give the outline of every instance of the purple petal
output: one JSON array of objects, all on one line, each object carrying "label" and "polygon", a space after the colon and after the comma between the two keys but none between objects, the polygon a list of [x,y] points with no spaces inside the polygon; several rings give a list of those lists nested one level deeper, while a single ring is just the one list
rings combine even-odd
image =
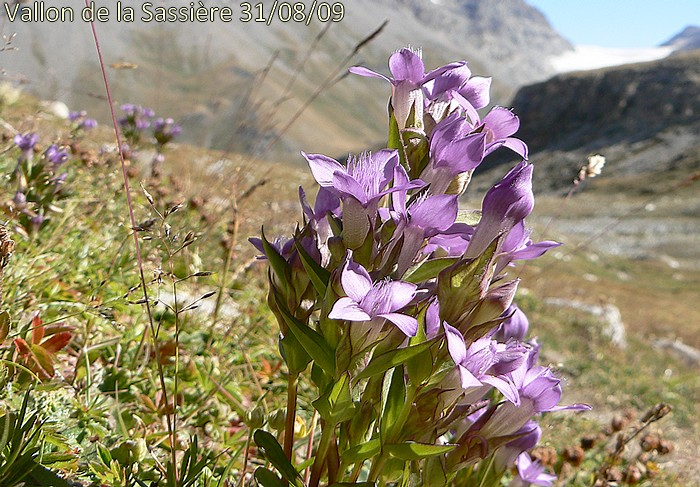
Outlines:
[{"label": "purple petal", "polygon": [[457,367],[460,377],[461,387],[465,389],[472,387],[479,387],[483,385],[481,381],[477,378],[465,367],[459,364]]},{"label": "purple petal", "polygon": [[340,278],[342,287],[345,292],[354,302],[359,303],[369,292],[372,288],[372,281],[367,271],[360,264],[356,263],[349,258],[345,265]]},{"label": "purple petal", "polygon": [[[437,231],[445,231],[453,225],[457,216],[458,210],[458,195],[433,195],[411,206],[410,213],[410,224],[417,226],[423,229],[429,229]],[[427,232],[430,236],[436,232]]]},{"label": "purple petal", "polygon": [[514,252],[509,256],[514,260],[531,260],[539,257],[549,250],[562,245],[561,243],[553,241],[542,241],[537,243],[528,245],[522,249]]},{"label": "purple petal", "polygon": [[390,321],[394,324],[407,336],[412,337],[416,335],[418,327],[418,323],[416,318],[406,315],[399,313],[385,313],[377,315]]},{"label": "purple petal", "polygon": [[433,298],[430,303],[427,309],[425,321],[426,325],[426,335],[428,339],[434,338],[438,333],[440,325],[439,310],[439,304],[436,298]]},{"label": "purple petal", "polygon": [[333,177],[333,187],[342,195],[350,196],[357,200],[365,208],[374,195],[368,195],[366,188],[360,185],[352,176],[345,173],[336,172]]},{"label": "purple petal", "polygon": [[318,184],[323,187],[333,187],[333,175],[338,172],[345,174],[347,169],[337,161],[331,158],[321,154],[308,154],[301,152],[302,156],[306,159],[313,175]]},{"label": "purple petal", "polygon": [[491,84],[491,77],[484,77],[476,76],[469,79],[465,85],[458,92],[476,109],[480,109],[486,106],[490,103],[490,96],[489,92]]},{"label": "purple petal", "polygon": [[402,81],[409,81],[416,84],[421,83],[425,75],[423,62],[419,55],[407,48],[404,48],[392,54],[389,60],[389,68],[394,78],[394,83]]},{"label": "purple petal", "polygon": [[481,381],[494,387],[501,392],[506,399],[517,406],[520,404],[520,398],[517,389],[513,383],[505,380],[499,377],[491,376],[487,375],[483,377],[482,376]]},{"label": "purple petal", "polygon": [[349,297],[341,297],[333,306],[327,318],[333,319],[355,321],[370,321],[371,317],[364,311],[360,308],[358,304]]},{"label": "purple petal", "polygon": [[389,78],[381,74],[362,66],[354,66],[349,68],[349,72],[358,75],[366,77],[373,77],[380,78],[388,82],[392,82]]},{"label": "purple petal", "polygon": [[467,350],[463,335],[458,330],[445,322],[443,324],[445,332],[449,353],[455,364],[460,365],[467,359]]},{"label": "purple petal", "polygon": [[512,135],[517,131],[520,125],[518,117],[508,109],[501,107],[495,107],[483,118],[483,123],[490,132],[492,134],[493,140],[503,139]]},{"label": "purple petal", "polygon": [[391,281],[387,283],[388,290],[390,293],[390,309],[393,311],[398,310],[408,305],[415,296],[417,288],[415,284],[403,281]]}]

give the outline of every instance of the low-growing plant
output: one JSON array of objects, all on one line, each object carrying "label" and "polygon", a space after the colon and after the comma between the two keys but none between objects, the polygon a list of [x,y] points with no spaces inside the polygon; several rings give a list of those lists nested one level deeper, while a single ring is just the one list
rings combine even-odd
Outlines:
[{"label": "low-growing plant", "polygon": [[[511,485],[551,485],[555,477],[527,454],[542,435],[535,419],[541,413],[565,409],[584,410],[586,405],[558,406],[562,391],[559,378],[548,368],[537,364],[539,344],[526,338],[529,321],[513,302],[520,279],[509,276],[515,261],[537,258],[558,242],[532,242],[524,221],[535,206],[531,183],[533,167],[527,160],[527,145],[513,136],[520,123],[509,109],[495,107],[482,118],[478,111],[489,104],[490,78],[472,76],[466,62],[452,63],[426,73],[419,52],[403,48],[392,55],[389,64],[393,79],[358,66],[350,70],[355,74],[382,78],[392,85],[387,149],[351,157],[343,164],[324,155],[302,153],[320,187],[313,208],[300,188],[304,222],[289,239],[269,241],[265,235],[251,240],[269,261],[269,305],[280,327],[279,347],[288,371],[288,404],[281,429],[282,445],[269,431],[257,430],[253,439],[277,472],[259,466],[254,476],[261,485],[425,485],[499,485],[514,465],[518,469]],[[523,159],[484,195],[481,211],[458,210],[459,197],[466,191],[473,172],[487,155],[504,146]],[[307,438],[296,438],[298,381],[313,383],[308,401],[319,420],[320,440],[315,442],[313,426]]]}]

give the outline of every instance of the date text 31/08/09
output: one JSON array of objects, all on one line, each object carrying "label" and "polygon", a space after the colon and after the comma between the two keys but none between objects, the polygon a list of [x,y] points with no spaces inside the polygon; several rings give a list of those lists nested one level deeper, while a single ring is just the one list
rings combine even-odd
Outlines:
[{"label": "date text 31/08/09", "polygon": [[274,21],[304,23],[308,26],[311,21],[316,19],[321,22],[340,22],[345,17],[345,5],[341,2],[318,2],[314,0],[310,2],[279,2],[275,0],[266,5],[265,1],[256,3],[244,2],[240,3],[241,11],[241,16],[239,20],[242,22],[254,22],[263,23],[270,25]]}]

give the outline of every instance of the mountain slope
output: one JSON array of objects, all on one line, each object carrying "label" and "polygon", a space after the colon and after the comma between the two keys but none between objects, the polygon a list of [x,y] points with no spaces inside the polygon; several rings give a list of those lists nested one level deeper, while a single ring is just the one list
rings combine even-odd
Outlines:
[{"label": "mountain slope", "polygon": [[612,68],[559,75],[547,81],[521,88],[511,104],[523,123],[517,135],[527,142],[537,163],[548,168],[539,172],[545,185],[550,188],[568,186],[588,153],[601,152],[608,156],[606,174],[623,176],[660,173],[674,169],[682,159],[685,170],[698,169],[697,154],[700,143],[696,137],[700,127],[700,51],[690,51],[653,62],[620,66]]},{"label": "mountain slope", "polygon": [[[422,48],[428,69],[450,61],[467,58],[474,73],[494,76],[494,101],[503,103],[520,84],[546,78],[551,73],[546,58],[570,48],[537,11],[521,0],[505,0],[490,6],[477,0],[419,0],[355,0],[346,3],[343,21],[326,25],[315,20],[306,25],[273,18],[270,24],[239,21],[239,2],[212,0],[206,6],[230,6],[234,11],[234,21],[160,23],[139,21],[141,0],[125,0],[120,3],[137,11],[135,23],[115,22],[116,7],[110,6],[110,21],[96,25],[117,102],[141,103],[184,122],[184,137],[195,143],[224,149],[231,148],[255,153],[270,142],[270,133],[279,133],[334,70],[342,75],[349,64],[362,64],[387,73],[386,60],[392,51],[408,44]],[[101,78],[89,25],[79,19],[69,23],[34,23],[10,22],[1,9],[0,26],[5,37],[16,33],[12,45],[18,49],[0,53],[6,80],[19,81],[39,97],[64,100],[73,109],[83,108],[104,121],[108,119]],[[374,144],[383,138],[389,86],[379,81],[345,77],[325,90],[297,122],[292,123],[277,147],[289,155],[300,149],[338,153]],[[359,42],[386,20],[390,21],[384,30],[345,65],[341,63]],[[79,13],[85,3],[80,0],[67,0],[62,4]],[[187,0],[173,0],[168,6],[188,6]]]}]

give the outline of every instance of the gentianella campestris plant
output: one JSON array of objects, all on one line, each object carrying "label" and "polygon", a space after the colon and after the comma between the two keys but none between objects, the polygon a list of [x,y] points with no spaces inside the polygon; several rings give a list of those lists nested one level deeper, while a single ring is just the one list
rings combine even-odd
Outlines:
[{"label": "gentianella campestris plant", "polygon": [[[254,440],[274,469],[258,468],[254,476],[263,487],[286,485],[406,485],[417,486],[502,485],[504,475],[512,476],[511,485],[551,485],[554,478],[527,454],[542,435],[536,419],[542,412],[589,409],[584,405],[560,406],[561,380],[548,368],[537,364],[539,344],[527,339],[528,319],[513,301],[520,281],[509,272],[518,261],[536,258],[559,244],[552,241],[532,242],[525,220],[533,209],[532,172],[525,143],[514,137],[520,119],[507,108],[495,107],[483,116],[479,111],[489,104],[490,78],[472,76],[466,62],[454,62],[426,73],[420,52],[402,48],[389,58],[391,78],[362,67],[350,68],[353,74],[380,78],[392,85],[387,149],[350,156],[343,164],[325,155],[302,153],[319,187],[313,207],[300,187],[303,223],[290,238],[271,242],[264,236],[251,240],[269,261],[269,304],[280,326],[279,347],[289,372],[289,400],[282,432],[283,446],[265,429],[256,430]],[[459,210],[459,197],[467,190],[472,173],[487,155],[500,148],[511,150],[520,160],[484,197],[480,211]],[[294,438],[297,413],[297,384],[300,377],[314,385],[315,397],[309,398],[320,420],[316,436]]]}]

